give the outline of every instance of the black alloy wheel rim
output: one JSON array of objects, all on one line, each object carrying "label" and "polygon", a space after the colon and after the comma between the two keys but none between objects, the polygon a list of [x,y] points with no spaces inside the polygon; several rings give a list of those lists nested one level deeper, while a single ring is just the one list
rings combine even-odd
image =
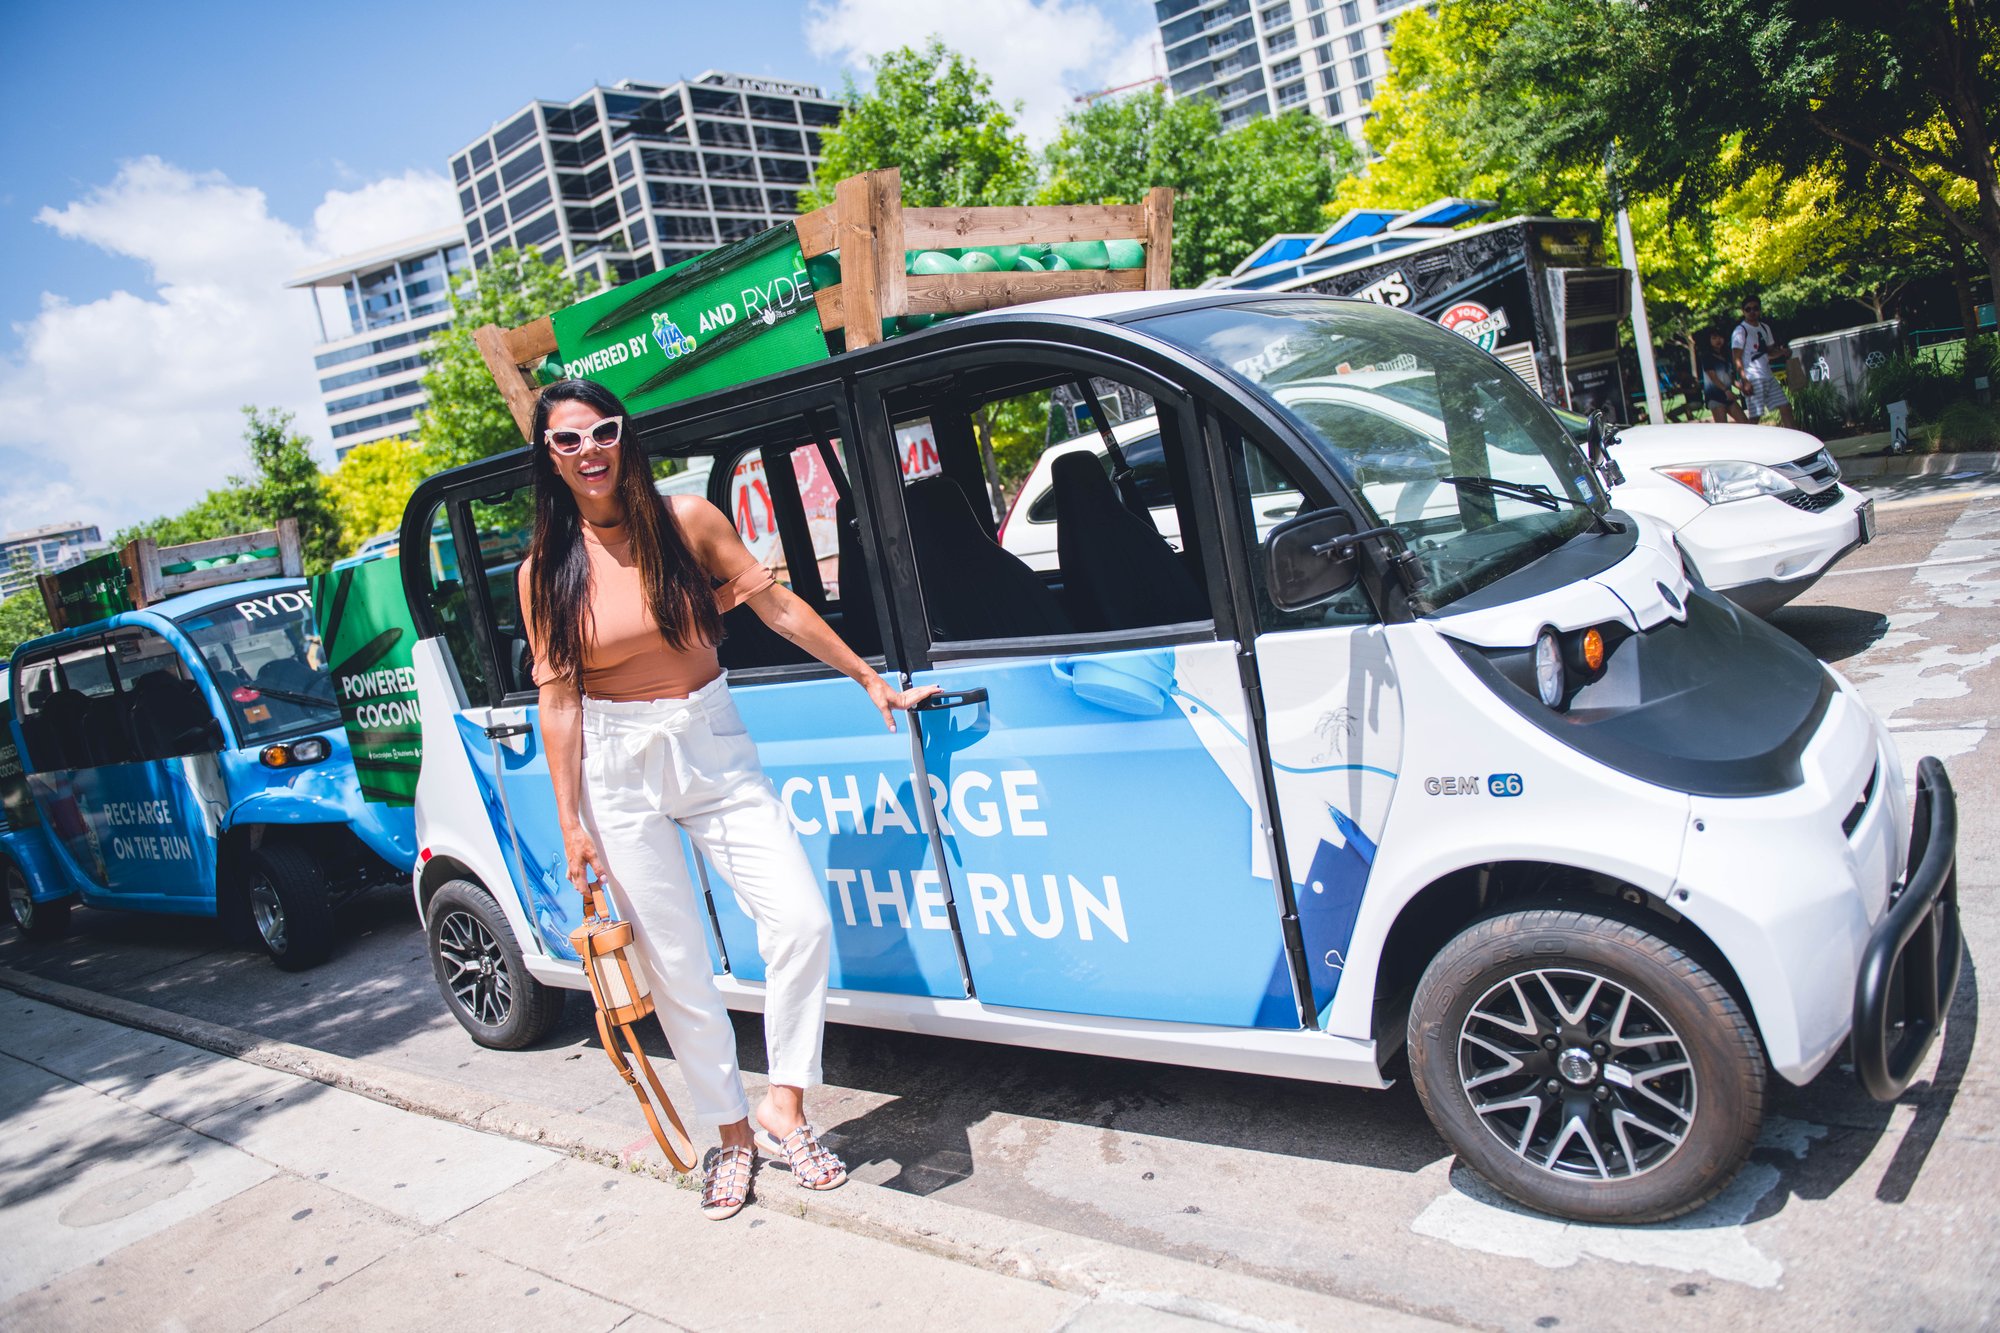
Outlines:
[{"label": "black alloy wheel rim", "polygon": [[505,956],[495,936],[471,912],[451,911],[440,924],[437,953],[450,971],[445,982],[454,1000],[465,1013],[484,1026],[498,1028],[506,1023],[511,1013],[513,1001],[512,981]]},{"label": "black alloy wheel rim", "polygon": [[17,868],[9,868],[7,880],[7,892],[10,910],[17,925],[23,931],[33,929],[35,906],[29,886],[23,874]]},{"label": "black alloy wheel rim", "polygon": [[281,955],[286,951],[288,940],[286,915],[282,901],[270,879],[260,874],[250,885],[250,901],[253,919],[260,936],[273,954]]},{"label": "black alloy wheel rim", "polygon": [[1631,988],[1594,972],[1569,967],[1519,971],[1492,986],[1472,1007],[1460,1028],[1457,1056],[1461,1088],[1475,1114],[1501,1144],[1530,1167],[1566,1179],[1599,1183],[1633,1178],[1661,1166],[1685,1143],[1698,1111],[1696,1078],[1687,1046],[1657,1009]]}]

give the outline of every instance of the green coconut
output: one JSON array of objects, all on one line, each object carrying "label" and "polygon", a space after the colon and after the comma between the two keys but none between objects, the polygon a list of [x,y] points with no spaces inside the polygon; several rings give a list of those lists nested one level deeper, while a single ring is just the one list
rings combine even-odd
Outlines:
[{"label": "green coconut", "polygon": [[1139,269],[1145,267],[1145,248],[1143,243],[1137,240],[1111,240],[1103,243],[1107,252],[1108,265],[1112,269]]},{"label": "green coconut", "polygon": [[906,271],[913,275],[933,275],[952,274],[961,272],[960,262],[942,251],[925,251],[918,254],[909,263]]},{"label": "green coconut", "polygon": [[1043,266],[1048,271],[1070,271],[1073,265],[1060,254],[1052,254]]},{"label": "green coconut", "polygon": [[1054,254],[1064,260],[1070,269],[1102,270],[1110,266],[1106,242],[1101,241],[1060,242],[1052,247]]},{"label": "green coconut", "polygon": [[806,266],[809,279],[816,291],[840,285],[839,251],[836,250],[806,259]]},{"label": "green coconut", "polygon": [[1045,272],[1044,266],[1035,259],[1026,255],[1021,255],[1016,260],[1011,271],[1024,272]]},{"label": "green coconut", "polygon": [[969,250],[960,258],[961,271],[969,273],[1001,272],[1002,266],[995,256],[985,250]]}]

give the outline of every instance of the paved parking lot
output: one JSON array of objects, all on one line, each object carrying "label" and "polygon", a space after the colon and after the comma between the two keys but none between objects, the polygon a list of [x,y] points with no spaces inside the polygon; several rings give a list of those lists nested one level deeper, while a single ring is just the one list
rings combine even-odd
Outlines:
[{"label": "paved parking lot", "polygon": [[[1804,1090],[1777,1084],[1763,1143],[1738,1181],[1707,1209],[1670,1226],[1640,1229],[1571,1227],[1504,1206],[1454,1164],[1404,1082],[1376,1093],[839,1028],[831,1031],[818,1114],[864,1179],[967,1206],[1473,1325],[1514,1328],[1631,1327],[1665,1318],[1687,1328],[1840,1326],[1961,1329],[2000,1319],[2000,1254],[1992,1200],[2000,1194],[2000,1043],[1980,1026],[1983,1001],[2000,990],[1980,969],[2000,939],[2000,842],[1990,815],[2000,797],[2000,750],[1988,741],[2000,684],[2000,492],[1985,477],[1920,478],[1880,487],[1881,537],[1775,620],[1853,679],[1900,736],[1907,761],[1932,753],[1948,761],[1963,810],[1960,875],[1971,959],[1930,1075],[1893,1107],[1868,1103],[1838,1066]],[[326,1050],[422,1071],[569,1111],[638,1123],[576,1003],[559,1033],[539,1050],[505,1055],[474,1048],[440,1006],[407,901],[386,895],[353,912],[353,935],[329,965],[304,975],[279,974],[256,956],[227,950],[212,925],[79,911],[74,935],[52,946],[0,945],[0,964]],[[762,1040],[755,1020],[738,1019],[745,1069],[762,1068]]]}]

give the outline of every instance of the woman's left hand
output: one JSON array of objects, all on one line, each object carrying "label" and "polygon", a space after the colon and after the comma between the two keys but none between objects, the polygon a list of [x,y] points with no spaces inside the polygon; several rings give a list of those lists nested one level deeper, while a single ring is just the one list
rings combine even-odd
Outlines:
[{"label": "woman's left hand", "polygon": [[865,682],[864,686],[871,700],[882,714],[888,729],[893,732],[897,729],[896,712],[909,709],[925,699],[939,692],[940,686],[928,685],[906,690],[898,690],[878,674]]}]

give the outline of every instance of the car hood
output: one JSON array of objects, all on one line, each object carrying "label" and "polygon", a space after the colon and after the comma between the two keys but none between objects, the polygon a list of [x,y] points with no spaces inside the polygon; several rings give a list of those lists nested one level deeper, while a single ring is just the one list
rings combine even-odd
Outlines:
[{"label": "car hood", "polygon": [[1620,427],[1610,454],[1629,472],[1635,465],[1648,468],[1685,463],[1743,461],[1771,466],[1812,456],[1824,447],[1823,442],[1804,431],[1755,425],[1710,422]]}]

